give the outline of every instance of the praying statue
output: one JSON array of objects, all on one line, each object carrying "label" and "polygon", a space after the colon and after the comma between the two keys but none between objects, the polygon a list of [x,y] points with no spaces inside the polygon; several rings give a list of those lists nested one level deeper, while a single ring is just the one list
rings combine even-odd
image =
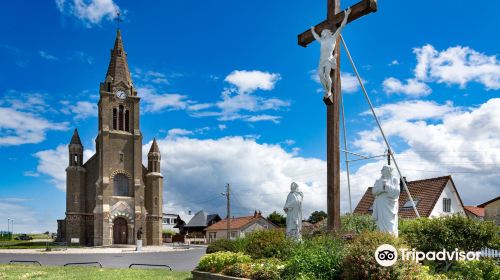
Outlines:
[{"label": "praying statue", "polygon": [[299,191],[299,187],[294,181],[291,185],[291,190],[287,197],[287,199],[283,209],[287,216],[286,219],[286,234],[287,238],[295,239],[300,241],[302,232],[302,209],[303,193]]},{"label": "praying statue", "polygon": [[374,197],[373,210],[373,216],[377,224],[379,231],[383,232],[387,232],[397,237],[398,235],[398,210],[399,204],[398,204],[400,192],[399,179],[393,175],[393,168],[385,164],[381,171],[381,178],[377,179],[372,189],[372,193]]},{"label": "praying statue", "polygon": [[321,31],[321,37],[316,33],[314,27],[311,27],[311,31],[313,36],[320,44],[320,59],[319,63],[318,72],[319,79],[325,91],[324,98],[330,98],[332,95],[332,80],[330,76],[331,71],[337,68],[337,64],[336,61],[338,54],[334,52],[335,50],[337,39],[347,22],[348,17],[352,9],[348,8],[345,12],[343,20],[340,27],[336,29],[332,35],[332,31],[326,28]]}]

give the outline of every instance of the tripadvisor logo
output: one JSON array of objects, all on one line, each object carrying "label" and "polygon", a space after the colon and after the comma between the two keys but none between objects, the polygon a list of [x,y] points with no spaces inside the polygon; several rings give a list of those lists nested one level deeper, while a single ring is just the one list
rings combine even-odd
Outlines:
[{"label": "tripadvisor logo", "polygon": [[[437,252],[433,251],[430,251],[426,253],[421,251],[416,251],[415,249],[409,250],[405,248],[400,248],[399,250],[402,260],[412,260],[418,262],[425,260],[454,261],[462,260],[460,261],[469,260],[479,260],[482,252],[475,252],[471,251],[467,252],[456,249],[453,251],[448,251],[445,249]],[[388,244],[384,244],[379,246],[375,252],[375,258],[378,264],[385,267],[392,266],[397,261],[398,257],[398,250],[393,246]]]}]

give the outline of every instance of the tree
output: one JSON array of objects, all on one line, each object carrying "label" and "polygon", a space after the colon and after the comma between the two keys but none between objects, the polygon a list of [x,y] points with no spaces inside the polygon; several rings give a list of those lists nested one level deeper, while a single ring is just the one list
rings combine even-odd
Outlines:
[{"label": "tree", "polygon": [[327,214],[323,211],[314,211],[310,216],[308,220],[310,223],[314,224],[326,218],[327,216]]},{"label": "tree", "polygon": [[286,225],[286,217],[283,215],[275,211],[268,215],[267,219],[280,227],[285,227]]}]

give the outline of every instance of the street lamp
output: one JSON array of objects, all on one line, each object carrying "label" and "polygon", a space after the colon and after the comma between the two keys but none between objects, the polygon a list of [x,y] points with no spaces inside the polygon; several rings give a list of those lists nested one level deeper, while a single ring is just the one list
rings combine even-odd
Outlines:
[{"label": "street lamp", "polygon": [[14,219],[11,219],[12,224],[11,228],[12,234],[12,237],[14,233],[13,229]]}]

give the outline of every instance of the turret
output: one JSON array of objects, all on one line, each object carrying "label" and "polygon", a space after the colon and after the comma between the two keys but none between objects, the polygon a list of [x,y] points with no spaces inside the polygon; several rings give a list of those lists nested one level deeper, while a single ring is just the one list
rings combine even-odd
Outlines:
[{"label": "turret", "polygon": [[147,224],[147,245],[161,245],[162,243],[161,235],[162,229],[161,223],[163,210],[163,177],[160,172],[160,167],[161,155],[156,139],[154,139],[148,154],[148,169],[146,177],[146,185],[145,192],[146,200],[145,204],[148,215]]},{"label": "turret", "polygon": [[159,148],[157,144],[156,139],[154,139],[149,152],[148,153],[148,173],[161,173],[160,170],[161,154],[159,150]]},{"label": "turret", "polygon": [[83,146],[80,139],[77,128],[75,129],[69,145],[68,144],[69,150],[69,166],[83,166]]}]

